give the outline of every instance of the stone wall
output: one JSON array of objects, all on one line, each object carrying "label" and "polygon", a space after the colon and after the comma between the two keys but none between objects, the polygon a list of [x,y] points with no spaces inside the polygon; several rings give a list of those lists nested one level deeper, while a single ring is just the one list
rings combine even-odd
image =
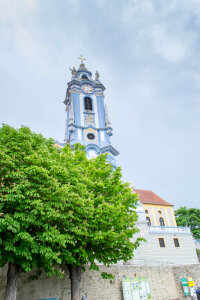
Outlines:
[{"label": "stone wall", "polygon": [[[86,270],[82,277],[81,286],[81,294],[87,293],[88,300],[104,299],[105,300],[123,300],[122,289],[122,283],[121,279],[123,275],[127,276],[148,277],[149,279],[151,292],[153,300],[159,300],[186,299],[183,294],[180,278],[185,277],[192,277],[195,282],[200,284],[200,264],[195,265],[180,266],[166,267],[135,266],[131,265],[122,266],[118,265],[112,266],[109,270],[115,276],[115,280],[106,280],[101,278],[100,272]],[[17,300],[29,300],[53,298],[60,298],[64,300],[70,300],[70,283],[68,274],[66,269],[66,274],[64,278],[47,278],[44,273],[38,280],[30,280],[28,275],[24,275],[20,278],[17,296]],[[6,278],[6,268],[0,269],[0,299],[3,300],[5,290]],[[108,270],[103,266],[100,266],[100,270],[104,272]]]}]

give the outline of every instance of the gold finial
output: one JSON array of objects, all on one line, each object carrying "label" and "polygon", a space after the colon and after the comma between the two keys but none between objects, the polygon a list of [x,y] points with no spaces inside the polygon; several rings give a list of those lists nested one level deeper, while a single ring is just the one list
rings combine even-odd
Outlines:
[{"label": "gold finial", "polygon": [[81,60],[81,64],[83,64],[83,61],[87,59],[83,58],[82,53],[80,58],[77,58]]}]

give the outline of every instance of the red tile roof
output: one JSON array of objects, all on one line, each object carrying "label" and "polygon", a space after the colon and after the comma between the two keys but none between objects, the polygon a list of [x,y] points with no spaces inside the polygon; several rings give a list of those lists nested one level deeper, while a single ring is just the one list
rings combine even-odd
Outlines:
[{"label": "red tile roof", "polygon": [[150,190],[134,189],[134,190],[138,195],[141,203],[145,204],[149,204],[164,205],[172,206],[174,205],[168,202],[167,202],[163,199],[151,191]]}]

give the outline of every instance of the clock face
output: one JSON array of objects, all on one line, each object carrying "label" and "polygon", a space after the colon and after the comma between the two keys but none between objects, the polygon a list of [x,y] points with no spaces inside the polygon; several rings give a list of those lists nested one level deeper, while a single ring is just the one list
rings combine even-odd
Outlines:
[{"label": "clock face", "polygon": [[92,93],[93,91],[93,87],[91,85],[87,84],[83,84],[82,87],[82,91],[86,93]]},{"label": "clock face", "polygon": [[87,136],[87,138],[91,140],[95,139],[95,135],[92,133],[88,133]]}]

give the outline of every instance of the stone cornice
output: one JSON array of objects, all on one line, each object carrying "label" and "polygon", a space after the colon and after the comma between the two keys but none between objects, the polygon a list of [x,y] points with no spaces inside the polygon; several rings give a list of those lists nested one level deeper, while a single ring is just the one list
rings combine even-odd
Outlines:
[{"label": "stone cornice", "polygon": [[103,153],[109,152],[115,156],[119,155],[119,153],[112,145],[108,145],[100,148],[100,152]]},{"label": "stone cornice", "polygon": [[104,98],[105,97],[102,91],[96,91],[95,94],[97,96],[102,96]]}]

